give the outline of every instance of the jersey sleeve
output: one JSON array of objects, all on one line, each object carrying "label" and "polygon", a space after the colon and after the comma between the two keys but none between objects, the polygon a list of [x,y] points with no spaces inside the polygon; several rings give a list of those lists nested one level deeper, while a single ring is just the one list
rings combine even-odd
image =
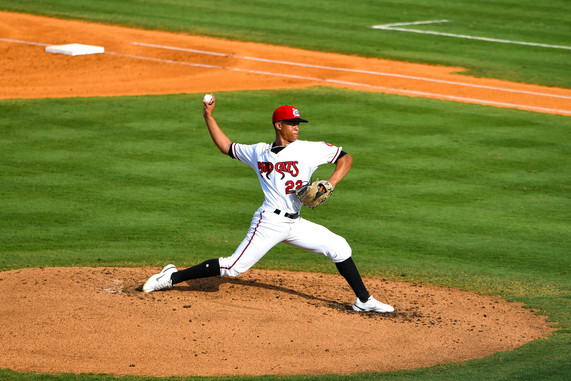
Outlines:
[{"label": "jersey sleeve", "polygon": [[232,143],[230,149],[229,156],[246,164],[254,169],[258,168],[257,167],[257,157],[258,145],[247,145],[236,143]]},{"label": "jersey sleeve", "polygon": [[319,161],[324,164],[327,163],[335,163],[340,156],[342,152],[342,147],[338,147],[333,145],[326,142],[317,142],[316,145],[315,153]]}]

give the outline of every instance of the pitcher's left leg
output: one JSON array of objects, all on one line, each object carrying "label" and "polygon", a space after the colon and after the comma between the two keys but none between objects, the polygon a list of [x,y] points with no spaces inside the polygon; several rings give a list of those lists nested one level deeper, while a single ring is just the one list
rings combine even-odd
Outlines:
[{"label": "pitcher's left leg", "polygon": [[332,232],[324,226],[317,224],[305,219],[301,218],[292,225],[290,233],[284,243],[318,254],[324,255],[330,259],[335,263],[340,263],[351,257],[352,251],[350,246],[344,238]]},{"label": "pitcher's left leg", "polygon": [[352,251],[346,240],[342,237],[332,232],[328,229],[320,225],[304,219],[299,219],[292,227],[290,235],[284,242],[290,245],[298,247],[308,251],[324,255],[331,259],[335,264],[339,272],[346,280],[357,297],[357,299],[353,306],[354,311],[374,312],[385,313],[394,311],[393,307],[380,302],[370,295],[351,256]]}]

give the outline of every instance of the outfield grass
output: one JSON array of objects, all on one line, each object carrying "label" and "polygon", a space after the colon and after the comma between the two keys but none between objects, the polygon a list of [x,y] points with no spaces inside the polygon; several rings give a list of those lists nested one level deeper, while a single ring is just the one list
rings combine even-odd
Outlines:
[{"label": "outfield grass", "polygon": [[[313,1],[295,0],[277,3],[272,0],[254,0],[239,2],[231,0],[204,1],[200,0],[90,0],[52,0],[48,2],[33,0],[0,0],[0,9],[116,24],[267,43],[366,56],[444,65],[467,68],[472,75],[570,88],[569,63],[571,59],[571,3],[567,0],[552,0],[541,2],[533,0],[412,0],[388,1],[366,0],[348,3],[343,0]],[[569,49],[537,47],[413,33],[370,29],[372,25],[448,19],[447,23],[412,26],[407,28],[451,34],[562,46]]]},{"label": "outfield grass", "polygon": [[[358,92],[320,88],[306,90],[218,93],[217,119],[232,140],[247,143],[273,140],[269,116],[277,104],[294,103],[311,122],[301,130],[303,139],[328,141],[341,146],[356,159],[353,168],[327,205],[315,211],[305,211],[305,217],[325,225],[349,239],[363,275],[432,283],[495,295],[542,310],[560,330],[547,340],[535,341],[517,350],[459,364],[449,364],[421,370],[371,374],[370,378],[410,379],[558,379],[569,373],[570,284],[568,279],[570,235],[569,133],[571,120],[566,117],[423,99],[369,93],[365,103]],[[1,100],[0,106],[0,270],[44,266],[159,266],[171,261],[181,266],[232,252],[243,237],[254,210],[261,204],[263,196],[252,170],[220,154],[210,140],[201,115],[201,94],[191,95],[43,100]],[[330,262],[283,245],[272,250],[256,267],[325,272],[336,271]],[[0,370],[0,377],[12,380],[34,379],[34,375]],[[45,379],[90,380],[100,376],[57,376]],[[316,175],[325,177],[333,168],[321,167]]]}]

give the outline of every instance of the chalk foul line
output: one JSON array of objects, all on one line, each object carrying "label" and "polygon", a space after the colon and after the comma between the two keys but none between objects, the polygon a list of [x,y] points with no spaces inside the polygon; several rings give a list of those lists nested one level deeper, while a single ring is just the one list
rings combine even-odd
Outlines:
[{"label": "chalk foul line", "polygon": [[44,43],[27,41],[19,40],[4,38],[0,38],[0,41],[5,42],[22,44],[29,45],[44,46],[48,46],[52,44],[46,44]]},{"label": "chalk foul line", "polygon": [[[218,69],[264,75],[283,77],[318,82],[333,83],[346,86],[363,87],[393,93],[415,96],[422,96],[432,98],[437,98],[470,103],[484,104],[488,105],[528,110],[532,111],[554,113],[566,115],[571,115],[571,111],[517,104],[493,101],[482,99],[454,96],[450,95],[417,91],[380,86],[363,83],[344,81],[331,79],[302,76],[284,73],[279,73],[230,67],[172,60],[113,52],[107,51],[106,54],[142,60],[181,65],[211,69]],[[42,46],[48,46],[49,44],[27,41],[0,38],[0,41],[23,44]],[[301,64],[284,61],[278,61],[268,60],[251,57],[244,57],[247,58],[272,62],[281,62],[286,64],[319,67],[315,65]],[[207,52],[192,50],[196,52],[226,56],[231,56],[224,53]],[[354,71],[351,69],[337,68],[323,66],[332,70],[345,70]],[[462,85],[478,87],[477,85],[458,83]],[[539,95],[551,96],[551,94],[536,93]],[[426,78],[416,77],[423,80],[431,80]],[[384,75],[393,75],[385,73],[376,73]],[[181,49],[179,48],[169,47],[169,49]],[[569,98],[571,97],[560,96],[563,98]],[[146,44],[139,43],[141,46]],[[507,91],[510,89],[503,89]]]},{"label": "chalk foul line", "polygon": [[348,72],[362,74],[400,78],[421,81],[460,86],[486,89],[507,92],[556,98],[571,99],[571,97],[562,95],[521,90],[474,84],[463,82],[442,80],[424,77],[390,73],[346,68],[321,65],[317,65],[295,62],[269,59],[245,56],[240,56],[231,54],[185,48],[145,43],[137,42],[132,42],[133,45],[169,50],[188,52],[196,54],[217,56],[261,62],[270,63],[326,70]]},{"label": "chalk foul line", "polygon": [[197,67],[213,69],[227,70],[252,74],[264,75],[281,77],[325,83],[330,83],[345,86],[362,87],[390,93],[402,94],[412,96],[419,96],[471,103],[527,110],[531,111],[553,113],[567,115],[571,115],[571,111],[510,103],[493,101],[483,99],[463,97],[434,93],[394,88],[363,83],[337,80],[324,78],[320,78],[281,73],[214,65],[208,65],[183,61],[168,60],[158,58],[110,52],[105,53],[135,59]]},{"label": "chalk foul line", "polygon": [[375,29],[404,32],[435,35],[458,38],[478,40],[497,43],[512,44],[547,48],[571,50],[571,46],[555,45],[532,42],[510,40],[475,36],[460,34],[456,34],[423,30],[406,28],[400,28],[403,26],[442,23],[449,22],[449,20],[428,20],[426,21],[421,21],[402,23],[396,23],[372,26],[371,28]]}]

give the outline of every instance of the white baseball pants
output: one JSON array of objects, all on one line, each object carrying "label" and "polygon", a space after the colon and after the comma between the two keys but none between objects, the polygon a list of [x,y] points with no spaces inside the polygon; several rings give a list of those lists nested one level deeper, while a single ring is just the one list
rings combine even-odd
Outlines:
[{"label": "white baseball pants", "polygon": [[240,275],[252,267],[273,247],[281,242],[318,254],[324,255],[336,263],[342,262],[351,257],[351,248],[345,239],[322,226],[302,218],[292,219],[276,214],[272,211],[259,208],[254,215],[250,227],[246,236],[232,256],[219,258],[220,270],[220,275],[234,277]]}]

